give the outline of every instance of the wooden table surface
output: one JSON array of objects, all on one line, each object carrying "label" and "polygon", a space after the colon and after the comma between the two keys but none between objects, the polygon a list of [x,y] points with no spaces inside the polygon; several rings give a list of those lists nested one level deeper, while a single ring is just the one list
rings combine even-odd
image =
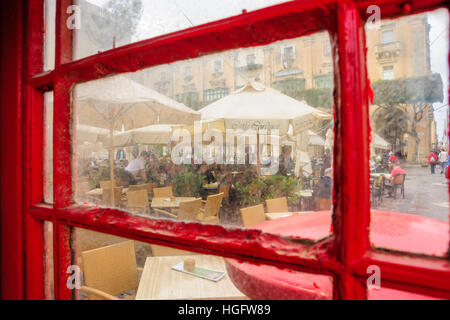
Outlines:
[{"label": "wooden table surface", "polygon": [[172,269],[172,267],[187,258],[195,258],[196,266],[218,271],[226,271],[225,263],[223,258],[209,255],[191,255],[187,256],[173,256],[147,257],[136,295],[136,300],[188,299],[197,299],[201,300],[210,299],[248,299],[233,285],[227,273],[223,278],[216,282],[191,275],[178,271]]},{"label": "wooden table surface", "polygon": [[194,200],[197,198],[193,197],[176,197],[175,200],[166,201],[171,198],[165,197],[155,197],[152,199],[151,206],[153,208],[177,208],[179,207],[181,202],[185,201]]},{"label": "wooden table surface", "polygon": [[313,211],[302,211],[300,212],[281,212],[265,213],[266,219],[269,220],[273,220],[288,217],[294,215],[310,213],[315,212]]},{"label": "wooden table surface", "polygon": [[[104,189],[100,188],[96,188],[91,190],[87,192],[86,191],[86,195],[95,196],[102,196],[102,190]],[[122,194],[126,193],[128,192],[128,188],[123,188],[122,190]]]}]

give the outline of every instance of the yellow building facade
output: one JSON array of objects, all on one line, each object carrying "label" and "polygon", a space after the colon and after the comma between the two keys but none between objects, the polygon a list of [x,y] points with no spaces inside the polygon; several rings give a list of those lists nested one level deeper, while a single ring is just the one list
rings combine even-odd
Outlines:
[{"label": "yellow building facade", "polygon": [[[328,93],[332,102],[333,72],[332,55],[328,32],[321,32],[312,35],[277,42],[265,46],[246,48],[209,55],[194,59],[160,66],[132,75],[134,79],[152,88],[197,110],[221,98],[242,87],[250,80],[255,80],[296,98],[296,93],[310,89],[329,89]],[[383,22],[378,28],[366,28],[366,38],[368,50],[367,57],[368,72],[371,81],[395,79],[422,76],[430,73],[429,30],[426,14]],[[416,128],[420,139],[419,146],[419,160],[425,159],[436,140],[434,117],[429,117],[430,103],[425,107],[422,119],[417,123]],[[394,145],[394,151],[399,151],[410,160],[414,160],[415,140],[403,132],[395,137],[389,136],[385,129],[379,125],[374,116],[371,120],[373,130]],[[406,108],[410,119],[414,116],[410,108]],[[375,113],[377,106],[370,106],[371,115]],[[331,106],[315,105],[319,107],[330,108]]]}]

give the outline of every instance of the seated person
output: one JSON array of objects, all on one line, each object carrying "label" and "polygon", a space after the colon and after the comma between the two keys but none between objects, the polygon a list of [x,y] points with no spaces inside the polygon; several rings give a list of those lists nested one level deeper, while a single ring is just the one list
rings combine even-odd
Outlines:
[{"label": "seated person", "polygon": [[386,187],[388,191],[388,195],[385,196],[387,197],[392,197],[394,181],[396,175],[403,174],[407,173],[400,167],[400,163],[401,162],[397,161],[393,164],[393,168],[390,174],[390,179],[387,179],[385,182],[385,187]]},{"label": "seated person", "polygon": [[217,180],[215,176],[215,172],[211,166],[209,164],[205,172],[206,180],[208,184],[217,182]]},{"label": "seated person", "polygon": [[332,174],[332,168],[328,168],[324,170],[324,175],[319,181],[314,188],[314,197],[317,198],[330,199],[332,194],[333,179]]},{"label": "seated person", "polygon": [[144,151],[141,153],[141,157],[138,157],[136,152],[133,155],[134,159],[125,167],[125,170],[131,173],[135,178],[139,176],[144,180],[142,181],[146,181],[145,162],[144,164],[143,158],[147,155]]},{"label": "seated person", "polygon": [[136,183],[136,181],[134,177],[131,173],[127,171],[123,168],[115,168],[115,176],[117,180],[117,185],[124,186],[122,187],[128,188],[130,184],[131,185],[135,185]]}]

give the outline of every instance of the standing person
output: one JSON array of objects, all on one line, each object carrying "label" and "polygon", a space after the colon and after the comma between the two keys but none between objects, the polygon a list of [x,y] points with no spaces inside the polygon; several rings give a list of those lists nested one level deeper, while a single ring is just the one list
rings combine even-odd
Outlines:
[{"label": "standing person", "polygon": [[435,172],[435,166],[437,162],[438,158],[435,153],[436,152],[431,151],[429,155],[428,156],[428,163],[430,164],[431,174],[434,174]]},{"label": "standing person", "polygon": [[322,175],[325,175],[325,170],[329,168],[331,168],[331,154],[329,149],[326,149],[324,154],[323,159]]},{"label": "standing person", "polygon": [[443,147],[441,151],[439,154],[439,159],[438,157],[441,167],[441,174],[443,174],[447,165],[448,161],[448,153]]},{"label": "standing person", "polygon": [[398,161],[398,157],[391,151],[390,150],[388,161],[392,161],[390,162],[394,163]]}]

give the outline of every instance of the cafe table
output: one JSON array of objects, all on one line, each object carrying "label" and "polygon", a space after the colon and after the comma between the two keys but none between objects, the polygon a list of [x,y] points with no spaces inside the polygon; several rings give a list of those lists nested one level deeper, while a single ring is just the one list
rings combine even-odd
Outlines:
[{"label": "cafe table", "polygon": [[[102,196],[103,190],[102,188],[96,188],[91,190],[87,192],[86,191],[86,195],[93,196]],[[122,190],[122,194],[124,194],[128,192],[128,188],[123,188]]]},{"label": "cafe table", "polygon": [[274,220],[282,218],[285,218],[293,215],[311,213],[315,211],[303,211],[301,212],[279,212],[265,213],[266,220]]},{"label": "cafe table", "polygon": [[194,200],[197,198],[193,197],[177,197],[173,198],[165,197],[154,197],[153,199],[152,197],[151,207],[154,208],[163,208],[168,209],[179,208],[181,202],[185,201]]},{"label": "cafe table", "polygon": [[144,268],[137,291],[136,300],[166,300],[170,299],[195,300],[209,300],[213,299],[228,300],[234,300],[247,299],[247,297],[234,286],[227,274],[222,278],[216,282],[211,280],[205,279],[178,271],[172,269],[173,266],[183,261],[187,258],[193,258],[197,266],[216,271],[221,271],[226,272],[224,259],[220,257],[208,255],[190,255],[186,256],[171,256],[147,257]]},{"label": "cafe table", "polygon": [[[328,276],[296,272],[267,265],[258,265],[227,258],[225,260],[228,273],[232,281],[238,289],[252,299],[332,299],[333,281]],[[371,243],[377,247],[428,255],[445,256],[449,241],[448,222],[416,215],[392,212],[372,210],[371,215],[370,235]],[[330,235],[332,219],[330,211],[326,210],[302,214],[297,214],[282,218],[266,221],[251,227],[269,233],[291,238],[304,238],[317,241]],[[431,299],[429,297],[418,294],[383,287],[368,290],[368,299],[374,300],[383,299]]]}]

